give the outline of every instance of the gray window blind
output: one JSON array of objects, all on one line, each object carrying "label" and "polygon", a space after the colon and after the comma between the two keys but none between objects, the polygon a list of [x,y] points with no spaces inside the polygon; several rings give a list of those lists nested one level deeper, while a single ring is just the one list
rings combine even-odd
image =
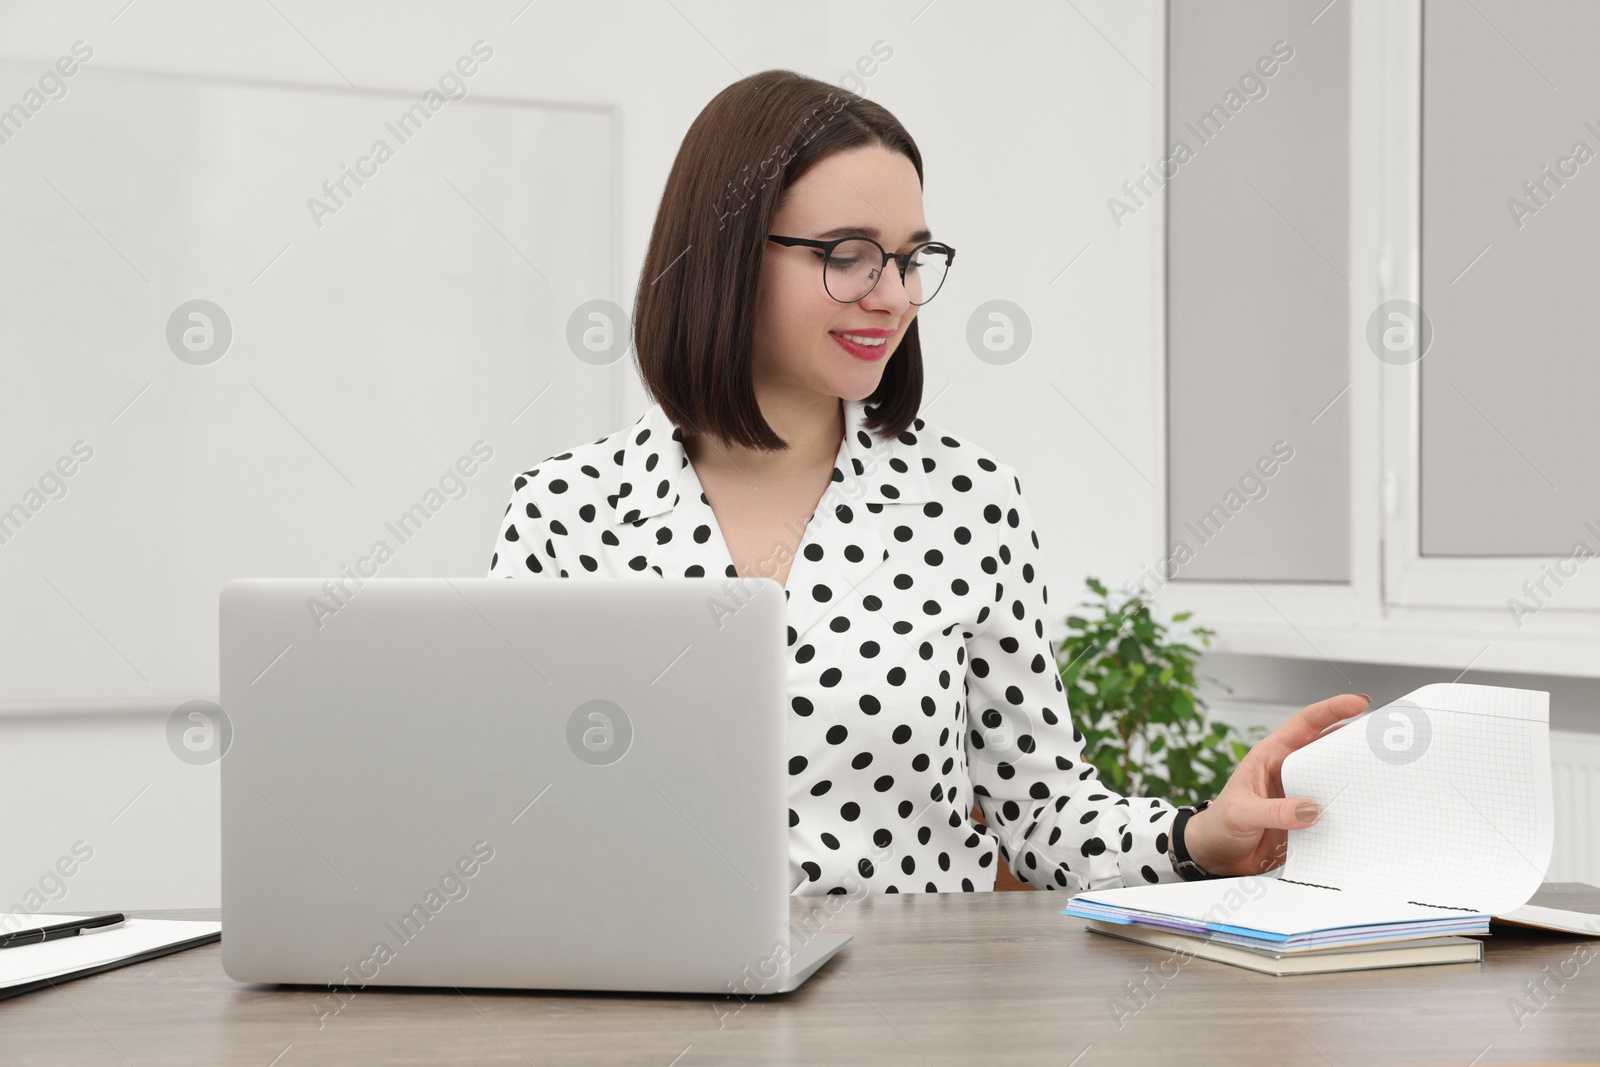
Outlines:
[{"label": "gray window blind", "polygon": [[1347,338],[1349,5],[1287,4],[1279,0],[1229,0],[1168,5],[1168,150],[1148,168],[1167,193],[1168,542],[1175,555],[1163,576],[1195,580],[1349,581],[1349,415]]},{"label": "gray window blind", "polygon": [[1600,479],[1590,438],[1600,371],[1595,354],[1594,297],[1600,282],[1600,76],[1589,53],[1600,36],[1600,5],[1572,0],[1546,0],[1533,7],[1497,0],[1424,4],[1421,196],[1421,304],[1434,325],[1434,344],[1421,361],[1420,548],[1424,556],[1567,555],[1580,538],[1593,550],[1600,542],[1585,524],[1600,521]]}]

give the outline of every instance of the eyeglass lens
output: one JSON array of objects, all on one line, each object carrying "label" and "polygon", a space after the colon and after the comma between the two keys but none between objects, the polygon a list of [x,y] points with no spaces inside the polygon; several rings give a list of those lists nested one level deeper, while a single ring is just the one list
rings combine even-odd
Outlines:
[{"label": "eyeglass lens", "polygon": [[[852,302],[862,298],[872,291],[883,271],[898,269],[893,260],[885,267],[879,247],[869,241],[853,239],[840,242],[831,256],[825,257],[824,272],[825,285],[830,296],[840,302]],[[947,256],[935,247],[923,246],[908,263],[903,280],[910,302],[915,305],[926,303],[939,291],[948,269]]]}]

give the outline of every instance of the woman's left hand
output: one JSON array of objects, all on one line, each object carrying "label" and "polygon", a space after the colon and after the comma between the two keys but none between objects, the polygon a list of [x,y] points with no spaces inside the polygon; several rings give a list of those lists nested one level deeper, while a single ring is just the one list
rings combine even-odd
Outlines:
[{"label": "woman's left hand", "polygon": [[1207,809],[1191,817],[1185,826],[1184,843],[1192,859],[1211,875],[1256,875],[1283,863],[1289,829],[1302,829],[1314,824],[1321,814],[1318,802],[1307,798],[1285,798],[1280,773],[1285,756],[1316,739],[1328,727],[1366,711],[1372,698],[1365,694],[1341,694],[1306,707],[1278,729],[1257,743],[1237,766],[1224,787]]}]

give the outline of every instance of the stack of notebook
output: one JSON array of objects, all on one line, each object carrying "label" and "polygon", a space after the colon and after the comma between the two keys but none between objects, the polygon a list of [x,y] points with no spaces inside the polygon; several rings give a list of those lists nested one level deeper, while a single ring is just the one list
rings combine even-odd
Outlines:
[{"label": "stack of notebook", "polygon": [[1510,917],[1539,889],[1554,840],[1548,732],[1548,693],[1455,683],[1429,685],[1324,735],[1285,758],[1281,772],[1285,795],[1318,799],[1324,814],[1314,827],[1291,832],[1285,865],[1269,875],[1130,887],[1075,895],[1062,913],[1088,919],[1090,930],[1277,975],[1481,960],[1482,943],[1462,935],[1488,934],[1490,917]]},{"label": "stack of notebook", "polygon": [[[1400,901],[1339,893],[1329,899],[1314,899],[1326,890],[1265,877],[1257,879],[1227,879],[1232,893],[1218,891],[1222,882],[1195,882],[1107,891],[1075,897],[1064,913],[1086,918],[1090,930],[1174,951],[1278,975],[1481,960],[1481,942],[1462,935],[1489,933],[1489,915],[1476,913],[1446,914]],[[1116,904],[1117,894],[1141,893],[1130,906]],[[1170,890],[1153,901],[1144,889]],[[1239,883],[1250,883],[1258,898],[1246,895]]]}]

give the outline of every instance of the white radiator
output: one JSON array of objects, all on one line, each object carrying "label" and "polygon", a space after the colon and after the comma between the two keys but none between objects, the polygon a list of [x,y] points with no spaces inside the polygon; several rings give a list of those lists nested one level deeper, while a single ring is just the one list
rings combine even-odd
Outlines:
[{"label": "white radiator", "polygon": [[1553,731],[1550,735],[1553,773],[1553,792],[1556,815],[1555,838],[1551,862],[1546,881],[1575,881],[1600,886],[1600,735]]}]

